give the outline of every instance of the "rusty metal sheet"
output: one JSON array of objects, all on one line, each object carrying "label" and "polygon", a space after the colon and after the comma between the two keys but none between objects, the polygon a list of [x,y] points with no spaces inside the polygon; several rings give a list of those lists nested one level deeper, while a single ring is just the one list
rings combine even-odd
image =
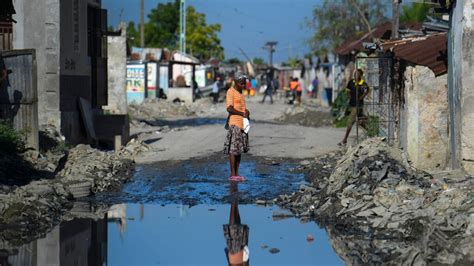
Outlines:
[{"label": "rusty metal sheet", "polygon": [[[373,42],[372,37],[378,39],[386,40],[390,39],[392,30],[392,26],[391,22],[386,22],[375,28],[371,32],[367,32],[361,36],[350,40],[344,43],[338,47],[334,50],[335,53],[341,55],[348,55],[355,51],[355,52],[367,50],[363,46],[363,42]],[[407,23],[401,24],[400,29],[404,29],[419,30],[422,28],[422,23],[416,23]]]},{"label": "rusty metal sheet", "polygon": [[436,34],[420,37],[409,38],[396,41],[387,42],[382,44],[383,50],[393,52],[395,58],[404,60],[413,64],[426,66],[432,70],[435,74],[437,76],[447,73],[447,33],[439,33]]}]

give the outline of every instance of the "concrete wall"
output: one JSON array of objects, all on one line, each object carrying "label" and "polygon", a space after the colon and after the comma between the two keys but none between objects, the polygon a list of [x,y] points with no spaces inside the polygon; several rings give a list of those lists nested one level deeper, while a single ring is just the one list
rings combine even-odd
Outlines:
[{"label": "concrete wall", "polygon": [[38,88],[38,101],[39,123],[41,125],[50,124],[60,128],[60,120],[61,118],[59,109],[60,95],[59,85],[60,79],[59,67],[60,61],[60,11],[59,0],[14,0],[13,2],[17,13],[13,18],[19,22],[13,25],[13,49],[36,49]]},{"label": "concrete wall", "polygon": [[88,45],[88,7],[100,8],[100,0],[60,0],[60,17],[61,25],[60,30],[61,34],[60,65],[60,88],[61,92],[60,99],[61,123],[61,133],[72,143],[83,143],[87,142],[86,134],[78,104],[79,97],[92,101],[93,96],[92,83],[92,66]]},{"label": "concrete wall", "polygon": [[108,36],[108,105],[104,108],[114,114],[127,114],[128,111],[126,85],[127,72],[126,37],[126,26],[123,22],[120,26],[122,32],[121,36]]},{"label": "concrete wall", "polygon": [[449,159],[448,112],[447,85],[447,75],[435,77],[433,72],[429,68],[422,66],[418,66],[414,67],[410,66],[405,70],[405,103],[404,110],[406,121],[400,122],[405,124],[406,144],[406,149],[408,157],[414,167],[424,170],[443,170],[447,166]]},{"label": "concrete wall", "polygon": [[474,0],[458,0],[455,4],[451,15],[450,40],[450,79],[450,108],[452,120],[452,153],[455,154],[455,160],[452,166],[461,166],[468,172],[474,174],[474,74]]},{"label": "concrete wall", "polygon": [[49,124],[61,130],[68,140],[74,143],[85,142],[85,133],[79,111],[77,99],[81,97],[91,100],[91,61],[88,55],[88,39],[87,18],[88,6],[98,8],[102,5],[100,0],[14,0],[14,4],[17,14],[13,17],[19,22],[13,25],[13,49],[36,49],[37,73],[39,126]]}]

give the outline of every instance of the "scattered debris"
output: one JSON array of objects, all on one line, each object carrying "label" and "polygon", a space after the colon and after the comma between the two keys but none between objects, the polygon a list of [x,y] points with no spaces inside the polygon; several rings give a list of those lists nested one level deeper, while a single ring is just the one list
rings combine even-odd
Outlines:
[{"label": "scattered debris", "polygon": [[[91,182],[91,192],[95,193],[104,191],[117,190],[122,184],[122,183],[131,177],[131,173],[133,169],[133,162],[132,160],[112,151],[107,152],[94,149],[87,145],[78,145],[69,151],[66,162],[62,170],[58,174],[59,179],[60,177],[62,183],[69,185],[87,182]],[[127,146],[123,149],[128,153]]]},{"label": "scattered debris", "polygon": [[290,210],[298,216],[310,215],[326,228],[336,251],[346,264],[417,264],[421,262],[431,264],[461,264],[474,261],[474,239],[473,235],[474,221],[474,178],[469,176],[453,177],[449,181],[441,179],[432,182],[433,177],[426,173],[418,171],[410,167],[400,150],[390,147],[380,139],[374,138],[365,141],[352,149],[340,160],[330,176],[320,178],[310,177],[313,189],[302,186],[299,192],[278,197],[275,201],[281,206]]}]

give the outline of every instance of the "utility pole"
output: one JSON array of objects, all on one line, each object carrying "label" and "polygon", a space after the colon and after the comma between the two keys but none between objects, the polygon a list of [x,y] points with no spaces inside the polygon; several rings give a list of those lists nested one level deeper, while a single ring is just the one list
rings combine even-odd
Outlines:
[{"label": "utility pole", "polygon": [[392,0],[392,31],[391,38],[394,39],[398,39],[399,37],[398,31],[399,29],[400,8],[400,6],[401,0]]},{"label": "utility pole", "polygon": [[186,11],[185,0],[181,0],[180,3],[180,52],[183,54],[187,53],[186,52]]},{"label": "utility pole", "polygon": [[290,42],[289,47],[289,56],[288,57],[289,59],[292,58],[292,45]]},{"label": "utility pole", "polygon": [[143,49],[145,45],[144,36],[144,0],[141,0],[140,13],[140,45]]},{"label": "utility pole", "polygon": [[277,45],[277,42],[275,41],[268,41],[265,45],[264,49],[267,49],[269,52],[269,64],[271,68],[273,65],[273,54],[275,51],[275,49],[273,47]]}]

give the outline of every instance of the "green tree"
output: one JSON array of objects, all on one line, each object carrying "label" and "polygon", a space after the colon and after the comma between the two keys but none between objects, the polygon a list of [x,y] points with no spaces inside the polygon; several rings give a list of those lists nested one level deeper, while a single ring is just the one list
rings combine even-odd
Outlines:
[{"label": "green tree", "polygon": [[227,64],[237,65],[242,63],[241,60],[240,60],[237,58],[231,58],[227,59],[223,62]]},{"label": "green tree", "polygon": [[154,47],[161,48],[166,47],[170,49],[176,49],[179,43],[179,27],[180,13],[179,1],[172,1],[174,2],[159,3],[156,8],[152,9],[148,16],[148,21],[145,25],[145,45],[148,47]]},{"label": "green tree", "polygon": [[224,51],[217,33],[221,31],[221,24],[213,24],[207,25],[205,14],[197,12],[193,6],[187,6],[186,31],[186,48],[191,54],[201,60],[207,60],[213,57],[221,60],[224,59]]},{"label": "green tree", "polygon": [[391,1],[381,0],[325,0],[322,4],[314,7],[312,17],[306,20],[308,26],[315,30],[313,37],[309,41],[314,54],[319,55],[323,55],[337,47],[347,40],[358,36],[386,20],[385,12]]},{"label": "green tree", "polygon": [[127,33],[127,37],[130,45],[133,46],[138,47],[140,44],[140,39],[139,32],[136,28],[135,23],[132,21],[130,21],[127,25],[126,31]]},{"label": "green tree", "polygon": [[409,5],[403,5],[402,8],[402,13],[400,17],[400,21],[403,22],[422,22],[426,19],[430,9],[430,5],[423,3],[412,3]]},{"label": "green tree", "polygon": [[290,58],[288,59],[288,63],[287,65],[293,68],[299,67],[298,66],[300,63],[300,59],[296,58]]},{"label": "green tree", "polygon": [[[201,60],[207,60],[212,57],[220,59],[224,59],[224,50],[217,34],[221,31],[221,24],[207,24],[205,15],[196,11],[193,6],[187,6],[186,29],[186,52],[191,54]],[[148,21],[145,25],[145,45],[148,47],[155,47],[160,48],[165,47],[171,49],[177,49],[179,45],[180,15],[180,5],[178,0],[165,3],[159,3],[156,8],[152,9],[148,16]],[[138,37],[139,33],[135,31]]]},{"label": "green tree", "polygon": [[255,65],[259,65],[264,64],[264,59],[263,59],[259,57],[256,57],[252,60]]}]

